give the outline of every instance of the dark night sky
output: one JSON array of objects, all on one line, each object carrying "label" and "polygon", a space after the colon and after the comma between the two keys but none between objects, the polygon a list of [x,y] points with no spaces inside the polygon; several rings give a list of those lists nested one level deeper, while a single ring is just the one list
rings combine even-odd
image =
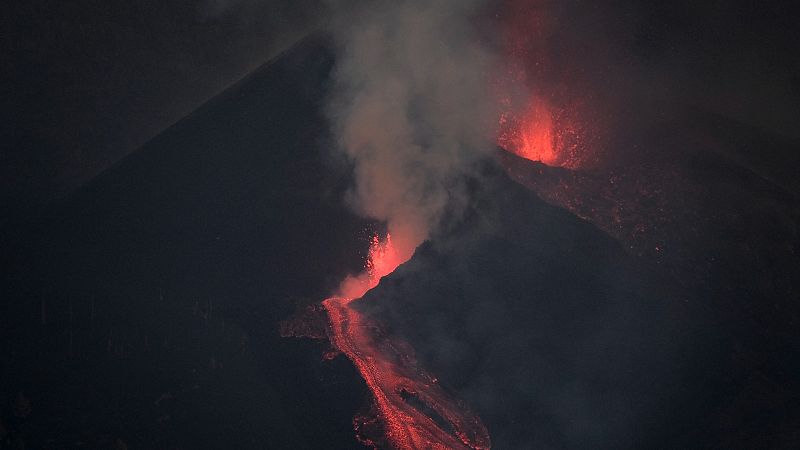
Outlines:
[{"label": "dark night sky", "polygon": [[[15,0],[4,8],[0,45],[3,109],[0,166],[0,205],[6,218],[30,214],[43,204],[81,184],[249,72],[324,20],[329,2],[318,0],[289,0],[87,1]],[[643,2],[617,1],[602,5],[578,0],[564,3],[569,8],[596,9],[599,27],[627,56],[620,61],[634,65],[647,76],[671,80],[699,105],[782,134],[797,137],[800,108],[799,44],[793,1],[757,2]],[[594,24],[572,24],[576,29]]]},{"label": "dark night sky", "polygon": [[24,210],[71,189],[137,147],[296,40],[318,23],[323,10],[318,0],[256,0],[122,1],[118,0],[65,2],[45,0],[15,1],[4,6],[0,59],[3,82],[2,148],[0,195],[4,215]]}]

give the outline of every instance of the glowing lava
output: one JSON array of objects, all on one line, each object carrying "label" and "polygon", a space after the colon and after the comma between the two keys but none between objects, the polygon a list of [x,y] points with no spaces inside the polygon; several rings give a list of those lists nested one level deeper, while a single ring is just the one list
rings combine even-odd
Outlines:
[{"label": "glowing lava", "polygon": [[391,234],[387,234],[386,240],[381,241],[376,234],[371,240],[365,272],[357,276],[350,276],[343,281],[339,289],[340,296],[353,299],[362,297],[365,293],[376,286],[379,282],[381,278],[391,273],[401,264],[410,258],[411,251],[400,252],[392,242]]},{"label": "glowing lava", "polygon": [[[389,274],[404,261],[392,244],[390,235],[382,242],[375,236],[372,241],[366,270],[361,276],[348,278],[343,284],[342,291],[347,297],[332,297],[322,303],[327,312],[330,323],[330,338],[333,345],[350,359],[362,375],[373,396],[378,418],[384,425],[386,437],[394,449],[490,449],[489,434],[478,416],[470,412],[466,405],[447,396],[436,380],[419,367],[408,344],[384,333],[379,324],[358,310],[353,301],[377,285],[381,277]],[[362,442],[374,445],[372,441],[361,436]]]}]

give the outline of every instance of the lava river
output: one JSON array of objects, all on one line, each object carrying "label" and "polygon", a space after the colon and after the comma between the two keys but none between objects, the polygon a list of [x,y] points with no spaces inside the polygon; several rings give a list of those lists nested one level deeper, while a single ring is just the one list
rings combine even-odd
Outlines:
[{"label": "lava river", "polygon": [[[353,301],[378,284],[381,277],[393,271],[402,261],[393,248],[391,237],[382,242],[376,236],[371,243],[366,273],[358,278],[350,278],[343,283],[342,292],[347,296],[327,298],[323,303],[329,319],[329,337],[333,346],[349,358],[361,374],[373,396],[375,411],[384,429],[386,439],[391,447],[400,449],[490,449],[490,437],[479,417],[471,412],[464,403],[447,395],[439,385],[437,379],[424,371],[415,360],[412,348],[406,343],[382,332],[381,325],[355,308]],[[363,443],[375,445],[370,439],[360,436]]]}]

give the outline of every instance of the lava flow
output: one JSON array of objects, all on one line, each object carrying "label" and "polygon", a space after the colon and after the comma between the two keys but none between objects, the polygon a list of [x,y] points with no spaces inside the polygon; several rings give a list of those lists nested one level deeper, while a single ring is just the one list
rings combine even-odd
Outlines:
[{"label": "lava flow", "polygon": [[[420,368],[413,356],[413,349],[406,343],[382,332],[380,324],[358,310],[352,302],[377,285],[381,277],[391,272],[404,261],[392,244],[389,235],[382,243],[376,236],[371,243],[366,272],[360,277],[350,278],[343,283],[342,292],[347,296],[329,298],[322,303],[330,321],[330,338],[332,345],[348,357],[360,372],[373,396],[378,419],[382,422],[389,445],[398,449],[490,449],[489,434],[478,416],[474,414],[461,402],[448,397],[436,379]],[[362,443],[376,445],[370,439],[361,436]]]}]

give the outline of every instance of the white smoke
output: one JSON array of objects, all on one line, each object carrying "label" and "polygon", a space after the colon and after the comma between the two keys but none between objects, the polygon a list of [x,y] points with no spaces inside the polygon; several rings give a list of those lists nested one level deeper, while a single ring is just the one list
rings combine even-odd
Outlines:
[{"label": "white smoke", "polygon": [[461,183],[475,161],[492,151],[497,114],[488,88],[493,64],[492,52],[477,36],[471,19],[485,2],[481,0],[388,0],[370,2],[340,14],[333,22],[333,34],[337,42],[337,54],[333,93],[328,108],[339,148],[354,164],[356,181],[348,199],[357,212],[367,217],[386,222],[400,257],[408,257],[439,223],[445,210],[457,209],[463,198]]}]

